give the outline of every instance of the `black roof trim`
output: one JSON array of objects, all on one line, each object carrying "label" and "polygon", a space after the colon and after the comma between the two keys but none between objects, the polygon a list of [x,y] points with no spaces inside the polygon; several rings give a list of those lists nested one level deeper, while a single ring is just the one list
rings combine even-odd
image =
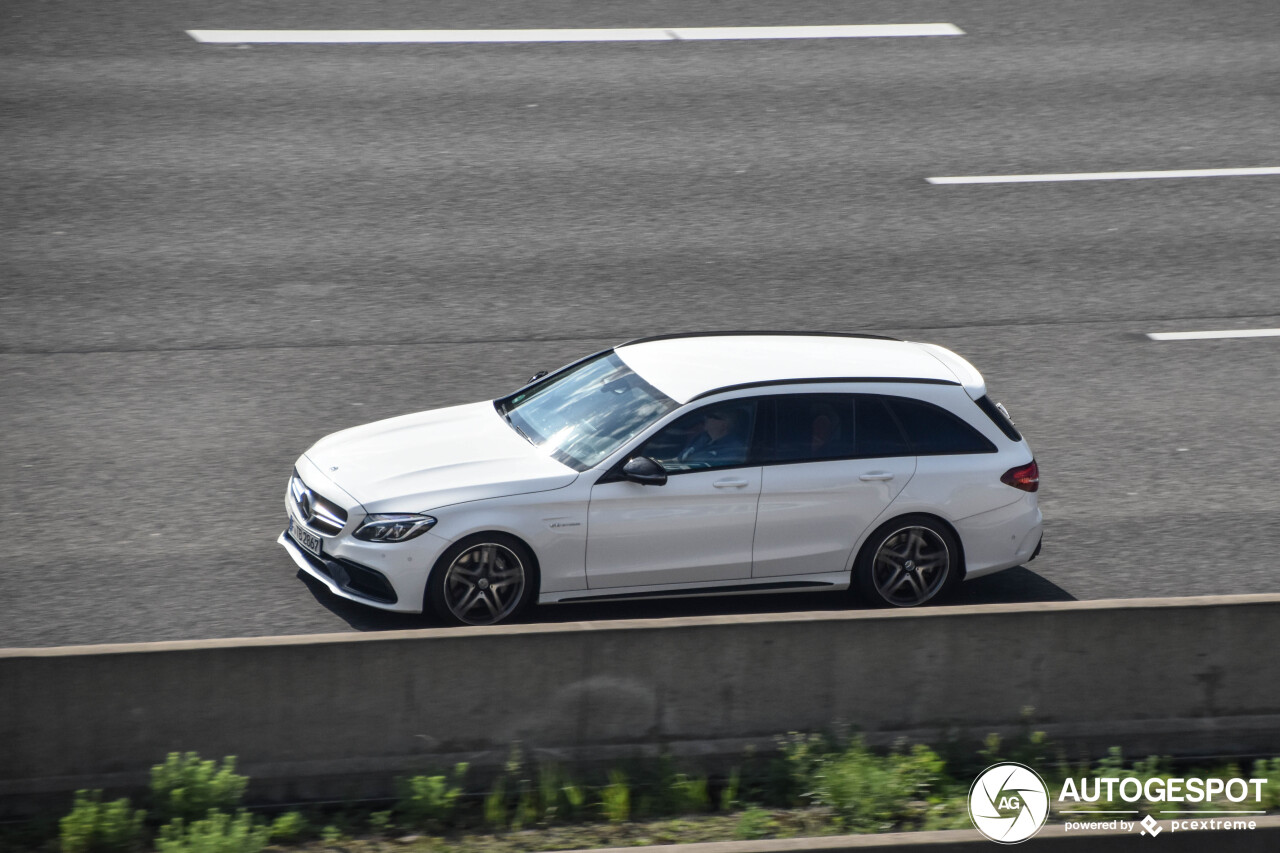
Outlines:
[{"label": "black roof trim", "polygon": [[706,337],[739,336],[780,336],[803,337],[835,337],[882,340],[901,342],[901,339],[888,336],[865,333],[817,331],[739,330],[716,331],[666,334],[630,340],[618,346],[623,346],[667,340]]},{"label": "black roof trim", "polygon": [[691,398],[688,403],[717,394],[760,387],[831,383],[892,383],[961,386],[959,382],[949,380],[926,378],[896,377],[812,377],[806,378],[767,380],[726,386],[705,391]]}]

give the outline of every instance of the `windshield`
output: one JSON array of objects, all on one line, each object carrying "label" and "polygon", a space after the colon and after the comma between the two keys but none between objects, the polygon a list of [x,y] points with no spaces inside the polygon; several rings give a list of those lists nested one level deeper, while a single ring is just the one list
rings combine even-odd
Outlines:
[{"label": "windshield", "polygon": [[614,352],[610,351],[508,397],[495,401],[495,406],[511,425],[536,446],[550,450],[555,458],[580,471],[594,466],[649,425],[676,407],[676,403],[633,372]]}]

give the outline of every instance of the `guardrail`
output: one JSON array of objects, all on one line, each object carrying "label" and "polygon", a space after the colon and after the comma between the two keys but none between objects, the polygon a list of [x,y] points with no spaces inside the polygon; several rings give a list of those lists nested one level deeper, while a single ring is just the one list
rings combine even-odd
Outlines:
[{"label": "guardrail", "polygon": [[208,758],[236,754],[260,797],[270,799],[379,796],[396,774],[470,761],[478,770],[503,764],[515,740],[533,755],[570,763],[604,761],[639,752],[732,757],[787,730],[816,731],[841,721],[865,732],[871,742],[1010,731],[1030,706],[1034,726],[1082,757],[1119,744],[1130,755],[1273,755],[1280,752],[1280,595],[937,607],[918,611],[754,615],[56,648],[0,650],[0,812],[21,812],[34,797],[84,787],[124,788],[145,785],[149,768],[171,750],[193,750]]}]

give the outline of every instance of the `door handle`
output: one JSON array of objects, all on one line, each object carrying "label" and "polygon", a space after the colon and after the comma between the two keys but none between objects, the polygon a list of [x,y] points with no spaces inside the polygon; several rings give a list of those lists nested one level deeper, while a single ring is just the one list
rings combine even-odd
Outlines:
[{"label": "door handle", "polygon": [[894,473],[880,471],[878,472],[870,472],[860,475],[859,479],[862,481],[888,481],[894,479]]},{"label": "door handle", "polygon": [[749,485],[748,481],[735,479],[727,479],[714,482],[713,486],[718,489],[731,488],[742,488]]}]

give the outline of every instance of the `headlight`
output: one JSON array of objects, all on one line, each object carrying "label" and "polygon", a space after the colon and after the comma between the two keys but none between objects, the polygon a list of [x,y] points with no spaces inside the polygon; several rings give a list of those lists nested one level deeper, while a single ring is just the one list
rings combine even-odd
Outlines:
[{"label": "headlight", "polygon": [[289,485],[290,492],[295,502],[299,502],[303,494],[307,490],[305,485],[301,480],[295,468],[292,474]]},{"label": "headlight", "polygon": [[436,524],[437,519],[429,516],[417,514],[373,514],[367,516],[353,534],[357,539],[373,542],[402,542],[413,538],[427,531]]}]

